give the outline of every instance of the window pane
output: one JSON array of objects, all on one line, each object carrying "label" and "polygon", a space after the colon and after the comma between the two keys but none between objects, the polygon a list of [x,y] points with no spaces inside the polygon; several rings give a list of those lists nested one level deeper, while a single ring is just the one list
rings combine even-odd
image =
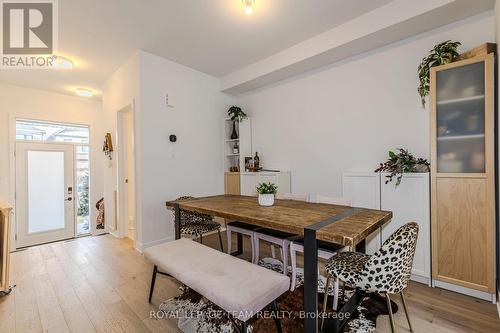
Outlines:
[{"label": "window pane", "polygon": [[89,202],[89,162],[89,151],[88,146],[76,146],[76,155],[77,177],[77,234],[80,235],[90,233],[90,218],[89,213],[90,209]]},{"label": "window pane", "polygon": [[28,233],[49,231],[64,228],[65,224],[64,202],[65,198],[64,169],[64,152],[28,151],[27,155],[28,181]]},{"label": "window pane", "polygon": [[52,142],[59,142],[82,143],[89,144],[89,128],[86,126],[82,126],[62,124],[47,122],[27,120],[22,120],[18,119],[16,122],[16,140],[28,140]]}]

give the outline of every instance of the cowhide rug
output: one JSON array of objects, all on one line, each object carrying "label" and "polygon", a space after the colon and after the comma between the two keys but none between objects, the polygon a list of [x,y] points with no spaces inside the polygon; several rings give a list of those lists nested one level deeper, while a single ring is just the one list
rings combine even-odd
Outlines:
[{"label": "cowhide rug", "polygon": [[[160,305],[159,309],[164,312],[166,317],[178,319],[178,328],[185,333],[198,333],[202,332],[219,333],[230,333],[237,332],[227,314],[220,308],[189,288],[185,288],[180,296],[167,300]],[[376,294],[369,294],[362,301],[345,326],[343,333],[365,333],[374,331],[376,326],[376,320],[378,316],[388,314],[385,298]],[[303,319],[300,315],[302,308],[304,292],[302,284],[303,280],[303,272],[300,268],[297,275],[297,288],[292,292],[287,292],[278,299],[278,307],[282,314],[281,323],[284,333],[300,333],[304,332]],[[275,324],[272,318],[261,318],[252,318],[249,322],[248,333],[256,333],[275,332]],[[268,258],[260,260],[259,265],[282,273],[283,265],[279,260]],[[318,280],[318,295],[319,309],[322,309],[325,282],[327,278],[320,276]],[[345,294],[339,293],[339,307],[352,296],[354,290],[346,289]],[[334,312],[332,308],[333,297],[329,296],[328,310],[330,318]],[[392,302],[393,313],[398,311],[397,304]],[[333,289],[331,285],[327,293],[333,296]]]}]

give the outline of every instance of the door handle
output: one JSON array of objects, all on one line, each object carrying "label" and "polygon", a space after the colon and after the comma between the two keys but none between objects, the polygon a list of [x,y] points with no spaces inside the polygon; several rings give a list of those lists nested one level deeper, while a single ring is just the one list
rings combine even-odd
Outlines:
[{"label": "door handle", "polygon": [[68,198],[64,200],[66,201],[70,201],[70,202],[74,199],[71,197]]}]

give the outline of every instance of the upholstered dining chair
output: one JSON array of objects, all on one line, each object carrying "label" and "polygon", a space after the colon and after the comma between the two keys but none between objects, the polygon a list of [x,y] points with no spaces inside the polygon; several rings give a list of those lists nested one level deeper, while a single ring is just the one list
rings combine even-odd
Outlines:
[{"label": "upholstered dining chair", "polygon": [[[418,223],[412,222],[399,228],[386,240],[381,248],[375,254],[370,255],[354,252],[343,252],[331,258],[326,264],[325,269],[328,272],[326,290],[331,278],[338,278],[343,281],[348,285],[366,292],[379,293],[385,294],[389,315],[391,330],[394,333],[395,329],[390,297],[389,294],[400,294],[408,323],[411,333],[413,331],[406,302],[404,295],[404,291],[407,287],[411,275],[411,271],[416,248],[419,228]],[[328,297],[326,292],[322,309],[325,311]]]},{"label": "upholstered dining chair", "polygon": [[[273,230],[266,228],[259,228],[254,233],[254,248],[255,258],[254,263],[258,264],[259,258],[259,248],[260,240],[264,241],[271,244],[271,255],[274,259],[276,257],[274,245],[278,245],[280,248],[281,258],[283,262],[283,274],[287,275],[288,271],[288,257],[289,245],[290,243],[289,238],[296,236],[292,234]],[[309,202],[310,193],[285,193],[277,196],[278,199],[292,200]]]},{"label": "upholstered dining chair", "polygon": [[[296,285],[297,267],[297,252],[304,253],[303,237],[294,239],[290,243],[290,254],[292,273],[290,290],[293,291]],[[325,260],[328,260],[339,252],[347,251],[346,247],[336,244],[320,241],[318,241],[318,257]],[[352,206],[352,202],[350,199],[337,197],[326,197],[328,196],[317,195],[315,202],[318,203],[346,206]],[[334,284],[334,294],[333,309],[337,310],[338,301],[339,281],[336,277]],[[328,288],[325,288],[325,293],[328,293]]]},{"label": "upholstered dining chair", "polygon": [[[186,211],[181,209],[180,212],[181,217],[180,224],[180,230],[181,236],[183,236],[199,238],[200,243],[203,243],[203,235],[217,230],[220,244],[221,251],[224,252],[222,239],[221,234],[221,225],[213,220],[212,216],[204,214],[193,212]],[[192,199],[195,197],[189,196],[183,196],[176,199],[176,201],[180,201],[185,200]],[[175,219],[175,213],[176,212],[172,211],[173,219]]]}]

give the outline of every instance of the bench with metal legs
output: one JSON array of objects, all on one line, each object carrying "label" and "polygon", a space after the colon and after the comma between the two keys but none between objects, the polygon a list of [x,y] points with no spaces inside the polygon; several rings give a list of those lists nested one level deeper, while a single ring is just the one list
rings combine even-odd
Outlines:
[{"label": "bench with metal legs", "polygon": [[[246,332],[248,321],[256,314],[265,309],[270,308],[272,312],[278,312],[276,300],[288,290],[290,281],[288,277],[278,273],[226,254],[186,238],[182,238],[174,241],[150,247],[144,251],[145,257],[154,265],[153,269],[149,294],[149,302],[151,302],[155,286],[157,274],[171,277],[194,290],[215,305],[231,314],[231,318],[244,324],[237,325],[241,332]],[[277,331],[282,332],[277,313],[275,316]]]}]

